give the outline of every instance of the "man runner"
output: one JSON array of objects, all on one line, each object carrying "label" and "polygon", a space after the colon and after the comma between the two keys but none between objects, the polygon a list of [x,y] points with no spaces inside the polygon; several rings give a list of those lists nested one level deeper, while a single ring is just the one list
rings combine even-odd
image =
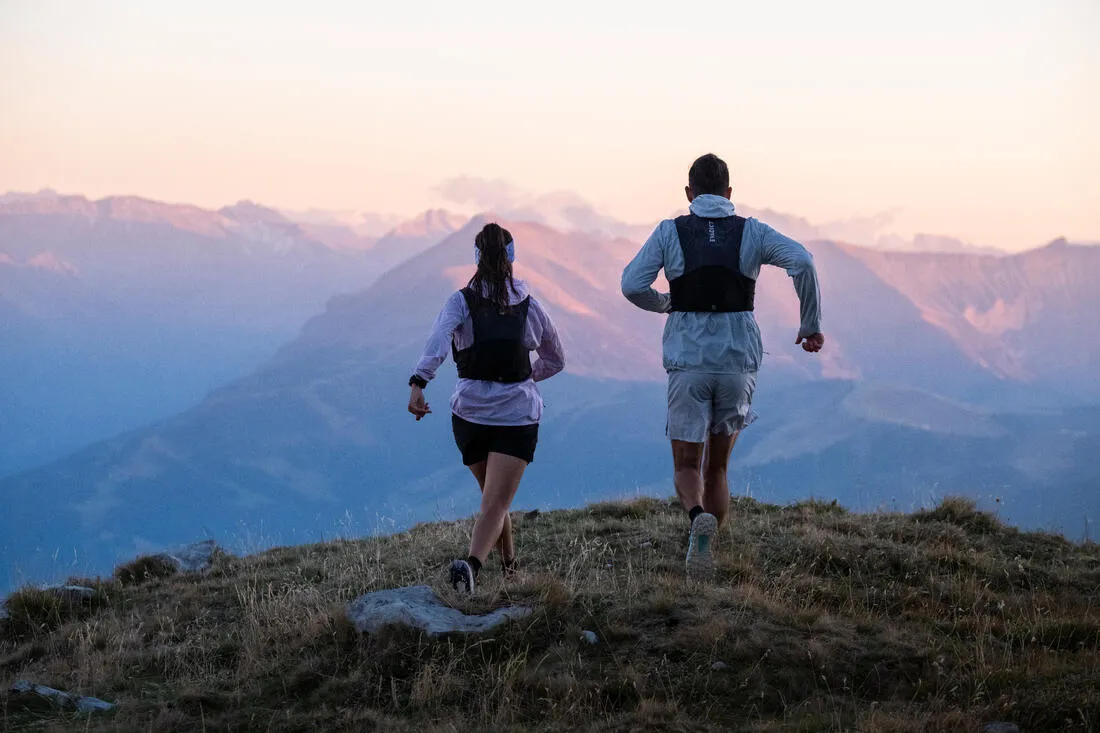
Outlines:
[{"label": "man runner", "polygon": [[[753,314],[755,284],[762,264],[783,267],[792,279],[801,304],[801,324],[795,343],[811,354],[822,349],[819,285],[812,257],[804,247],[757,220],[736,216],[727,164],[712,153],[698,158],[690,168],[686,190],[690,214],[661,222],[622,275],[622,294],[641,309],[668,314],[663,337],[663,363],[668,375],[667,434],[671,441],[676,493],[691,522],[686,567],[689,578],[713,578],[712,543],[717,530],[728,514],[730,495],[727,482],[727,462],[739,432],[756,418],[750,407],[762,354],[761,336]],[[669,282],[670,294],[659,293],[651,287],[662,267]]]}]

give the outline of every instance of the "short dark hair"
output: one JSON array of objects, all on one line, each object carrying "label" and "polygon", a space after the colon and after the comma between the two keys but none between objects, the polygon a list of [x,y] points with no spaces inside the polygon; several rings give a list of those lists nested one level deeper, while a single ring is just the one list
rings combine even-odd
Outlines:
[{"label": "short dark hair", "polygon": [[711,194],[718,195],[724,195],[730,186],[729,171],[727,164],[714,154],[707,154],[696,159],[689,170],[688,183],[695,195]]}]

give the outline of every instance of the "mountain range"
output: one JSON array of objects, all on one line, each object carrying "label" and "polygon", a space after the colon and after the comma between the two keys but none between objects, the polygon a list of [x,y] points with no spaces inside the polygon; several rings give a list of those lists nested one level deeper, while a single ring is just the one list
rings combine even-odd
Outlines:
[{"label": "mountain range", "polygon": [[[475,509],[477,496],[451,442],[445,406],[455,372],[446,366],[427,392],[436,412],[418,424],[405,411],[407,377],[443,299],[472,275],[471,241],[485,219],[501,219],[517,238],[517,268],[558,324],[569,360],[566,373],[542,385],[547,407],[539,450],[517,500],[519,506],[569,506],[597,498],[671,493],[660,352],[661,316],[636,310],[619,294],[619,275],[640,244],[634,239],[484,215],[386,272],[371,285],[333,297],[298,333],[255,369],[218,387],[191,408],[85,448],[59,461],[0,480],[0,494],[21,498],[0,518],[1,554],[11,559],[13,580],[52,572],[59,556],[96,569],[134,552],[209,535],[231,544],[261,545],[377,531]],[[970,494],[1012,522],[1082,535],[1099,514],[1100,386],[1096,377],[1100,296],[1085,278],[1100,265],[1100,248],[1058,242],[1017,255],[887,252],[830,241],[812,241],[824,295],[826,350],[811,357],[794,345],[799,310],[785,273],[766,267],[758,286],[757,313],[767,352],[755,403],[762,418],[739,439],[731,470],[732,491],[778,502],[813,496],[838,499],[853,508],[913,508],[950,493]],[[81,264],[48,247],[59,260]]]},{"label": "mountain range", "polygon": [[97,201],[45,191],[37,194],[8,194],[0,198],[0,402],[0,476],[59,457],[83,445],[167,417],[195,404],[211,389],[260,365],[335,294],[363,288],[397,261],[436,243],[466,220],[444,212],[429,211],[353,248],[340,247],[334,228],[324,238],[275,211],[246,201],[215,211],[130,197],[113,197]]}]

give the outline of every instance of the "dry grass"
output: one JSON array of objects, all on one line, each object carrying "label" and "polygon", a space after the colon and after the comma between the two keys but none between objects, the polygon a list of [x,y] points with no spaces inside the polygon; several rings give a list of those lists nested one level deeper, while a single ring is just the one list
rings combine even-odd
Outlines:
[{"label": "dry grass", "polygon": [[[58,612],[26,590],[13,599],[21,621],[0,628],[0,685],[22,678],[120,703],[118,713],[88,718],[0,709],[2,727],[21,730],[417,731],[519,730],[658,731],[977,731],[985,720],[1013,720],[1025,731],[1090,730],[1100,726],[1100,547],[1008,528],[959,499],[915,515],[853,515],[832,504],[812,502],[781,508],[739,499],[719,541],[717,583],[695,587],[682,579],[686,518],[666,501],[645,500],[514,517],[524,571],[518,580],[504,585],[495,559],[487,565],[478,597],[460,600],[442,585],[444,567],[465,546],[471,522],[429,524],[389,537],[278,549],[245,558],[219,557],[209,575],[161,575],[154,569],[134,566],[99,584],[96,605]],[[345,602],[366,591],[425,581],[466,611],[483,611],[512,601],[534,605],[535,614],[483,636],[429,638],[402,628],[360,638],[342,616]],[[581,630],[597,632],[596,646],[581,641]]]},{"label": "dry grass", "polygon": [[116,568],[113,578],[123,585],[132,585],[142,583],[152,579],[168,577],[178,572],[177,566],[163,556],[154,556],[143,555]]}]

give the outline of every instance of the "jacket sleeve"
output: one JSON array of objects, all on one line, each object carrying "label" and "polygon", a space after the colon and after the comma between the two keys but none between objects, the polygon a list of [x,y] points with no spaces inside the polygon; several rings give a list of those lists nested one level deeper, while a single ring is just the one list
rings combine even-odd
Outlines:
[{"label": "jacket sleeve", "polygon": [[797,336],[804,338],[821,332],[821,308],[819,283],[812,255],[803,245],[781,234],[765,224],[757,222],[762,231],[761,244],[761,263],[783,268],[792,279],[800,304],[800,328]]},{"label": "jacket sleeve", "polygon": [[659,293],[652,286],[664,264],[664,240],[666,235],[662,224],[657,227],[637,254],[624,270],[621,281],[621,289],[624,296],[640,309],[660,313],[668,313],[671,306],[670,294]]},{"label": "jacket sleeve", "polygon": [[432,381],[438,368],[445,360],[450,350],[454,331],[462,325],[468,314],[468,310],[465,299],[460,292],[455,292],[446,302],[435,322],[414,373],[427,381]]},{"label": "jacket sleeve", "polygon": [[538,302],[532,297],[532,303],[536,317],[540,319],[541,331],[541,340],[536,349],[538,358],[532,368],[532,380],[538,382],[547,379],[561,372],[565,366],[565,357],[563,348],[556,328],[549,316]]}]

